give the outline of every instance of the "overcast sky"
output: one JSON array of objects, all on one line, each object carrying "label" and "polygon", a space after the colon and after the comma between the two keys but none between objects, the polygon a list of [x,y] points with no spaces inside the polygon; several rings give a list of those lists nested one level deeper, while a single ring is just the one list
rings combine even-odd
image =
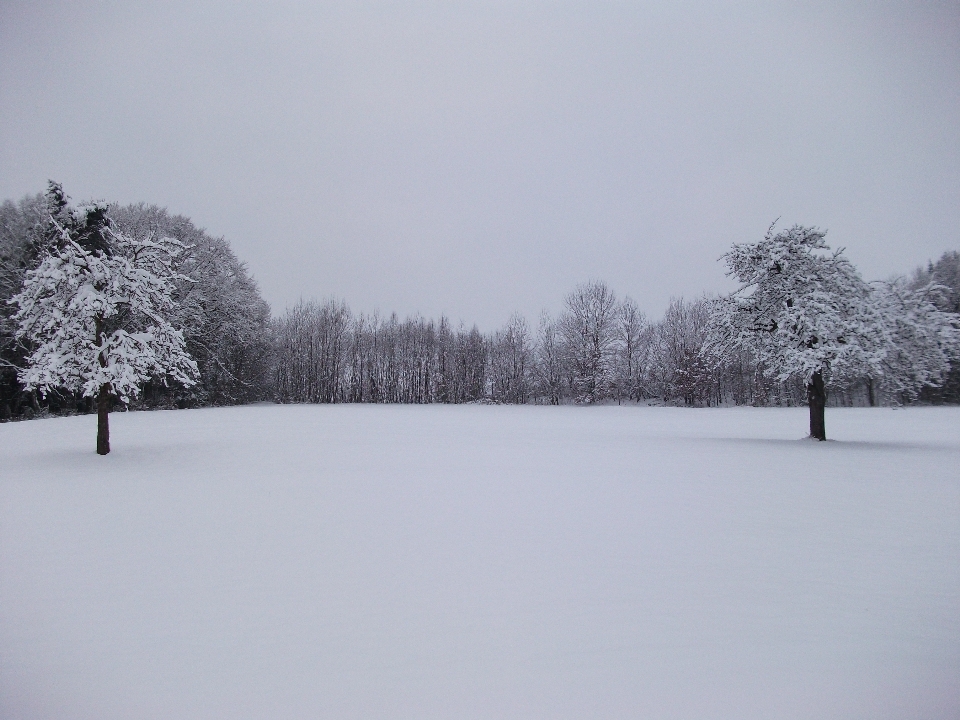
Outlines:
[{"label": "overcast sky", "polygon": [[342,296],[354,310],[449,316],[491,331],[519,310],[534,324],[541,308],[556,311],[576,282],[600,278],[658,318],[670,298],[730,289],[719,256],[734,242],[756,241],[774,219],[826,228],[830,244],[843,247],[868,280],[906,271],[960,245],[960,2],[727,3],[399,2],[27,2],[0,0],[0,200],[43,191],[48,178],[58,179],[75,202],[92,199],[155,203],[228,240],[255,277],[276,314],[301,297]]}]

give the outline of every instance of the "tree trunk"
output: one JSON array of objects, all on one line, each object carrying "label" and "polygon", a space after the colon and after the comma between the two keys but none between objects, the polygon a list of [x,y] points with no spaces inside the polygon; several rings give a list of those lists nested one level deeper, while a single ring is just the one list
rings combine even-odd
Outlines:
[{"label": "tree trunk", "polygon": [[826,394],[822,372],[818,370],[813,374],[810,382],[807,386],[807,397],[809,409],[810,429],[810,437],[822,441],[826,440],[824,415],[826,399]]},{"label": "tree trunk", "polygon": [[110,453],[108,416],[110,401],[110,384],[105,384],[100,388],[97,400],[98,428],[97,439],[97,454],[104,455]]},{"label": "tree trunk", "polygon": [[[97,452],[100,456],[110,453],[108,416],[111,391],[110,383],[106,383],[100,386],[97,401],[98,426],[97,441]],[[103,348],[103,320],[97,316],[95,330],[96,342],[99,347]],[[102,350],[98,356],[98,361],[102,369],[106,367],[106,359]]]},{"label": "tree trunk", "polygon": [[874,382],[872,378],[867,378],[866,382],[868,394],[868,402],[870,407],[874,407],[876,403],[875,393],[874,388]]}]

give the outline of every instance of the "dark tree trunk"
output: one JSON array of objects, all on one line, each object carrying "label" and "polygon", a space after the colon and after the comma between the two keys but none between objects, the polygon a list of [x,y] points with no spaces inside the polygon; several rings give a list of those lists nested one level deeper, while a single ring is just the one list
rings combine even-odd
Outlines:
[{"label": "dark tree trunk", "polygon": [[[100,456],[110,453],[108,416],[111,397],[111,387],[109,383],[105,383],[100,387],[97,399],[98,429],[97,440],[97,452]],[[98,346],[103,347],[103,323],[99,316],[96,320],[96,341]],[[102,350],[97,358],[101,368],[105,368],[107,363]]]},{"label": "dark tree trunk", "polygon": [[866,382],[868,394],[868,402],[870,407],[874,407],[876,403],[875,393],[874,386],[874,382],[872,378],[868,378]]},{"label": "dark tree trunk", "polygon": [[826,394],[822,372],[818,370],[813,375],[810,382],[807,386],[807,397],[809,409],[810,429],[810,437],[822,441],[826,440],[824,415],[826,399]]},{"label": "dark tree trunk", "polygon": [[97,454],[104,455],[110,453],[108,416],[110,401],[110,387],[108,383],[100,387],[97,402],[98,426],[97,441]]}]

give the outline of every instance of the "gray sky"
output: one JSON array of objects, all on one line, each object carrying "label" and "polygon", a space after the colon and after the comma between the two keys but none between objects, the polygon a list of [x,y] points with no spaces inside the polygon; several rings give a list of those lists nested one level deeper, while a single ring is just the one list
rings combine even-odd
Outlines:
[{"label": "gray sky", "polygon": [[904,272],[960,244],[960,2],[729,3],[397,2],[28,2],[0,0],[0,199],[42,191],[48,178],[59,180],[72,198],[154,202],[227,239],[255,276],[276,314],[301,297],[342,296],[355,311],[418,312],[496,328],[519,310],[534,324],[540,308],[559,309],[563,295],[584,279],[603,279],[658,318],[670,297],[730,289],[717,258],[733,243],[759,239],[773,219],[825,227],[832,246],[843,246],[868,280]]}]

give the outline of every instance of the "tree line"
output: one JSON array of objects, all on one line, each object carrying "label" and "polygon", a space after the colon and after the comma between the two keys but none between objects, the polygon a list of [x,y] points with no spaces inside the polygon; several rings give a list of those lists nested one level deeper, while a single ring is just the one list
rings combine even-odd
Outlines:
[{"label": "tree line", "polygon": [[[194,384],[149,380],[128,407],[191,407],[271,400],[283,403],[563,403],[650,402],[694,406],[725,405],[803,405],[809,402],[810,381],[817,370],[783,372],[785,357],[811,356],[823,338],[802,339],[809,347],[774,353],[767,342],[785,331],[769,313],[735,319],[729,298],[672,299],[662,317],[651,321],[629,297],[621,298],[601,280],[583,283],[568,293],[556,317],[543,312],[534,325],[516,314],[502,328],[486,333],[448,319],[353,313],[344,300],[303,301],[274,318],[247,269],[223,238],[213,237],[184,218],[152,205],[110,205],[85,212],[90,228],[102,222],[132,238],[169,238],[183,248],[172,261],[172,324],[181,329],[186,349],[198,368]],[[952,251],[907,278],[872,284],[861,282],[850,265],[838,292],[860,296],[855,323],[847,317],[834,354],[820,366],[825,402],[838,405],[960,401],[960,364],[950,330],[960,309],[960,254]],[[65,228],[73,212],[61,187],[52,182],[46,193],[0,204],[0,420],[49,413],[93,412],[96,400],[62,388],[44,394],[25,390],[21,376],[31,347],[17,336],[12,299],[53,242],[54,228]],[[727,256],[730,273],[751,287],[748,270],[763,245],[785,254],[828,250],[809,228],[782,232]],[[740,314],[762,302],[754,287],[738,296]],[[807,231],[807,250],[789,238],[793,231]],[[853,345],[864,351],[845,363]],[[82,222],[76,229],[77,237],[88,231]],[[855,325],[863,331],[854,342]]]},{"label": "tree line", "polygon": [[703,343],[708,301],[674,300],[661,323],[650,323],[631,298],[621,299],[603,282],[590,282],[577,287],[565,300],[565,311],[555,318],[544,312],[534,328],[520,315],[514,315],[503,328],[484,334],[475,326],[454,325],[447,316],[434,319],[354,314],[342,300],[301,301],[274,322],[274,395],[279,402],[464,403],[469,402],[562,404],[636,401],[655,398],[701,405],[710,401],[695,359]]}]

